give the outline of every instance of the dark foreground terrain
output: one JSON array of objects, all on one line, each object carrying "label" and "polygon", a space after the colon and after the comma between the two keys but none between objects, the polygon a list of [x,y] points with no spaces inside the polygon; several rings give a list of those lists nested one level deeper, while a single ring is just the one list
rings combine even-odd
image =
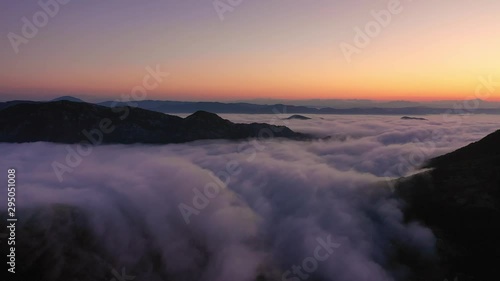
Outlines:
[{"label": "dark foreground terrain", "polygon": [[400,180],[397,186],[398,194],[407,201],[406,213],[408,220],[416,219],[431,227],[438,239],[438,251],[441,257],[440,268],[447,273],[448,279],[458,275],[459,280],[498,280],[500,272],[500,130],[478,141],[456,151],[429,161],[426,167],[433,170],[408,179]]},{"label": "dark foreground terrain", "polygon": [[96,144],[127,144],[138,143],[157,144],[180,143],[208,139],[222,139],[235,140],[249,138],[269,138],[273,137],[295,139],[307,139],[306,135],[294,132],[285,126],[278,126],[260,123],[244,124],[235,124],[212,113],[199,111],[185,118],[137,108],[127,107],[121,107],[111,108],[88,103],[65,101],[53,101],[55,102],[31,103],[20,103],[0,110],[0,142],[20,143],[42,141],[60,143],[76,143],[87,141]]}]

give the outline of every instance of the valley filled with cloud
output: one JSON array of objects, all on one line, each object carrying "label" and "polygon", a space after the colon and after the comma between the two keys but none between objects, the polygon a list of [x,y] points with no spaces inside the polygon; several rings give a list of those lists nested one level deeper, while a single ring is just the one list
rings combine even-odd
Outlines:
[{"label": "valley filled with cloud", "polygon": [[[42,279],[94,280],[96,276],[108,276],[112,278],[123,271],[137,280],[259,280],[368,280],[373,281],[402,280],[414,274],[404,259],[397,259],[404,253],[409,253],[425,263],[436,259],[435,247],[436,239],[431,230],[417,222],[405,220],[401,202],[391,190],[391,180],[417,172],[426,160],[452,151],[477,140],[498,129],[498,117],[478,115],[426,116],[426,120],[403,120],[398,116],[354,116],[312,115],[310,120],[283,120],[287,116],[267,115],[234,115],[228,114],[221,117],[240,123],[262,122],[288,126],[295,131],[321,137],[315,140],[303,141],[276,139],[269,135],[243,141],[212,140],[170,145],[105,145],[92,148],[88,155],[74,155],[70,153],[72,145],[43,143],[0,144],[0,152],[5,163],[16,169],[18,181],[17,202],[19,218],[19,242],[24,251],[25,267],[41,274]],[[68,158],[73,165],[59,180],[54,171],[54,162],[68,163]]]}]

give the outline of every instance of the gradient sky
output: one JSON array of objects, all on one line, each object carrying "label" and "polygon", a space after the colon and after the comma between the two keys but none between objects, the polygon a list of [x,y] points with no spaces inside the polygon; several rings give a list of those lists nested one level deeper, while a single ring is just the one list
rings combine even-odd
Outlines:
[{"label": "gradient sky", "polygon": [[[354,54],[350,63],[345,59],[340,47],[342,42],[354,45],[355,27],[364,28],[373,18],[370,11],[387,9],[388,0],[318,0],[314,1],[294,0],[245,0],[231,12],[225,13],[223,21],[219,17],[211,0],[89,0],[85,1],[73,0],[61,7],[59,12],[26,43],[19,46],[19,54],[15,53],[7,36],[10,31],[21,36],[22,16],[30,19],[41,9],[36,1],[2,1],[0,5],[0,25],[2,36],[0,42],[0,94],[1,99],[22,98],[42,99],[68,94],[84,97],[103,98],[116,98],[142,83],[146,67],[158,65],[171,75],[156,89],[148,92],[148,99],[197,100],[235,100],[261,98],[298,99],[386,99],[423,100],[462,99],[472,96],[478,84],[478,76],[491,76],[500,78],[500,0],[481,0],[401,1],[402,13],[392,16],[391,22],[358,54]],[[500,100],[500,95],[490,99]]]}]

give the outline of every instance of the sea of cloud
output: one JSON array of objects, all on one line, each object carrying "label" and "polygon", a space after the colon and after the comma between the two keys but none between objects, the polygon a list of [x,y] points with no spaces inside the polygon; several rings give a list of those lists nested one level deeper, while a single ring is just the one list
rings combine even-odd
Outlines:
[{"label": "sea of cloud", "polygon": [[[138,280],[212,280],[217,281],[256,280],[259,275],[271,280],[308,280],[369,281],[405,280],[411,273],[410,266],[397,262],[398,251],[403,248],[426,259],[434,259],[435,238],[431,231],[417,222],[406,222],[399,201],[390,190],[389,180],[416,172],[428,158],[446,153],[477,140],[498,129],[499,116],[427,116],[427,120],[402,120],[396,116],[310,116],[311,120],[284,120],[273,115],[221,115],[231,121],[248,123],[261,122],[285,125],[296,131],[329,138],[311,141],[296,141],[269,138],[234,142],[219,140],[170,145],[108,145],[96,147],[58,181],[52,165],[55,161],[63,163],[68,155],[68,145],[44,143],[18,144],[0,144],[1,169],[15,168],[17,172],[17,209],[20,216],[21,245],[30,250],[30,258],[25,260],[25,270],[38,271],[40,280],[60,280],[67,277],[92,280],[103,271],[108,276],[124,270]],[[335,247],[323,247],[327,240]],[[40,269],[41,259],[47,264]],[[318,260],[318,246],[322,251]]]}]

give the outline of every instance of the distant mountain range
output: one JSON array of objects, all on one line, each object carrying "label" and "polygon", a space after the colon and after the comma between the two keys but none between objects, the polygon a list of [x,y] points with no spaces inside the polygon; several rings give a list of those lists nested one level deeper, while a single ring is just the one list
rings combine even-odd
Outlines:
[{"label": "distant mountain range", "polygon": [[[500,103],[477,100],[449,102],[420,103],[412,102],[400,102],[396,101],[392,102],[379,103],[363,101],[338,101],[336,105],[333,100],[321,106],[312,106],[296,105],[292,104],[297,102],[289,101],[292,103],[279,103],[263,104],[243,102],[228,103],[216,102],[195,102],[173,101],[144,100],[140,101],[123,102],[107,101],[96,104],[110,107],[131,106],[149,110],[167,113],[193,113],[197,111],[206,111],[216,113],[257,114],[271,114],[275,113],[292,114],[344,114],[367,115],[418,115],[441,114],[465,114],[469,113],[482,114],[500,114]],[[33,101],[10,101],[8,102],[0,102],[0,109],[5,108],[20,103],[30,103]],[[63,100],[77,102],[84,102],[80,99],[69,96],[64,96],[54,100],[59,101]]]},{"label": "distant mountain range", "polygon": [[[315,99],[301,100],[279,99],[250,99],[248,100],[239,100],[239,102],[258,104],[284,104],[298,106],[303,106],[317,108],[321,108],[330,107],[340,109],[363,108],[394,108],[417,107],[442,108],[453,108],[453,104],[463,104],[465,100],[449,100],[427,101],[406,101],[402,100],[386,101],[376,101],[364,99]],[[500,108],[500,102],[486,101],[482,101],[481,108]],[[474,103],[474,100],[466,102]]]},{"label": "distant mountain range", "polygon": [[174,143],[180,143],[208,139],[224,139],[231,140],[260,137],[272,137],[295,139],[308,139],[307,135],[294,132],[285,126],[276,126],[262,123],[242,124],[235,124],[212,113],[199,111],[185,118],[147,110],[139,108],[123,107],[112,108],[88,103],[62,100],[64,101],[18,103],[12,104],[6,108],[0,110],[0,142],[10,142],[14,143],[42,141],[60,143],[78,143],[84,141],[95,143],[118,143],[122,144],[139,143],[159,144]]},{"label": "distant mountain range", "polygon": [[[381,108],[376,107],[370,108],[346,108],[342,109],[327,107],[320,108],[282,104],[263,105],[247,103],[231,103],[209,102],[188,102],[166,101],[157,101],[148,100],[134,102],[139,108],[168,113],[190,113],[201,110],[217,113],[256,114],[271,114],[275,113],[300,114],[332,114],[375,115],[417,115],[440,114],[464,114],[468,113],[487,114],[500,114],[500,108],[480,108],[467,110],[454,109],[452,104],[449,108],[436,108],[419,106],[415,107]],[[123,106],[127,103],[118,103],[109,101],[98,104],[106,106]]]},{"label": "distant mountain range", "polygon": [[84,102],[84,101],[78,98],[77,98],[70,96],[61,96],[63,97],[59,97],[52,100],[53,101],[67,101],[80,102]]}]

